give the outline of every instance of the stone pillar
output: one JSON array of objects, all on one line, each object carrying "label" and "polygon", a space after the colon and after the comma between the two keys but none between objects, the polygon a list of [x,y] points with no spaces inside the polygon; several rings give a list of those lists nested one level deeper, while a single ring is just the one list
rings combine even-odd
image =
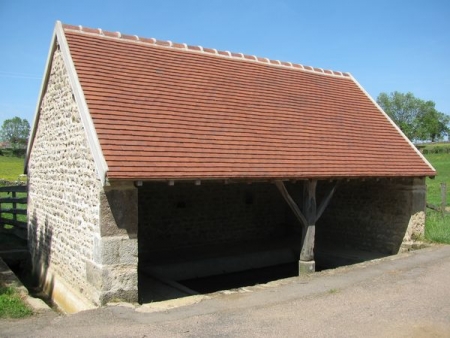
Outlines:
[{"label": "stone pillar", "polygon": [[407,229],[405,235],[403,239],[403,244],[413,241],[420,238],[424,236],[425,228],[426,195],[426,189],[425,178],[414,178],[409,186],[404,187],[405,192],[409,195],[410,207],[409,213],[410,217]]},{"label": "stone pillar", "polygon": [[138,302],[138,247],[137,240],[138,218],[138,194],[137,189],[132,182],[113,184],[100,193],[100,217],[99,232],[95,234],[94,240],[93,259],[87,263],[87,280],[93,287],[96,293],[92,297],[99,305],[103,305],[110,301]]}]

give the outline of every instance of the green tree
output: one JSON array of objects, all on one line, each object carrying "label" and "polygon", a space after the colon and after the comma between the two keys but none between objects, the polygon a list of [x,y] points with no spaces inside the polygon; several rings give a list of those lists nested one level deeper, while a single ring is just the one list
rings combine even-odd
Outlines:
[{"label": "green tree", "polygon": [[425,101],[415,97],[411,92],[405,93],[394,92],[390,94],[382,93],[377,97],[377,102],[381,107],[401,129],[410,140],[426,140],[437,141],[449,134],[450,130],[449,125],[450,121],[450,117],[436,110],[434,101]]},{"label": "green tree", "polygon": [[17,149],[21,149],[25,148],[27,144],[30,131],[30,127],[29,123],[26,119],[22,119],[19,117],[13,117],[15,118],[5,120],[0,130],[0,138],[4,141],[10,143],[12,148]]}]

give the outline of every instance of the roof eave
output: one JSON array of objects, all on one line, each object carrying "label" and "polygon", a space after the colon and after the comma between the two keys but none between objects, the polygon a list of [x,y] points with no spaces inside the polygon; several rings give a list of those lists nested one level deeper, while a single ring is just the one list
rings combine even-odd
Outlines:
[{"label": "roof eave", "polygon": [[292,176],[186,176],[182,177],[170,176],[163,177],[127,176],[114,176],[107,179],[109,183],[128,181],[157,182],[162,182],[177,181],[181,182],[200,181],[215,181],[238,182],[257,182],[261,181],[268,182],[277,180],[288,181],[320,180],[327,181],[375,180],[409,179],[422,178],[434,178],[435,175],[429,172],[425,173],[403,174],[354,175],[338,175],[332,176],[328,175]]}]

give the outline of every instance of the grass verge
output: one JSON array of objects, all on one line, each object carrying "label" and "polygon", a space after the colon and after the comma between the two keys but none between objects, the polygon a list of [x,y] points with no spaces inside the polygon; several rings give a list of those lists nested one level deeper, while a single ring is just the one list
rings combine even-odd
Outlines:
[{"label": "grass verge", "polygon": [[[428,178],[426,182],[427,186],[427,202],[436,205],[441,205],[441,183],[446,182],[447,184],[447,203],[450,202],[450,153],[438,153],[436,154],[427,154],[425,155],[429,162],[434,166],[438,173],[438,175],[433,179]],[[425,230],[425,238],[430,241],[450,244],[450,215],[441,213],[433,210],[427,209],[427,214]]]},{"label": "grass verge", "polygon": [[427,214],[425,232],[425,238],[430,241],[441,243],[445,243],[450,244],[450,214],[443,214],[439,212],[431,210],[427,210]]},{"label": "grass verge", "polygon": [[20,295],[16,292],[14,288],[10,287],[6,287],[2,286],[0,289],[0,318],[21,318],[29,316],[33,314],[32,310],[26,305]]},{"label": "grass verge", "polygon": [[428,160],[434,167],[437,171],[438,175],[433,179],[427,179],[427,202],[436,205],[440,205],[441,201],[441,183],[446,182],[447,184],[447,203],[450,203],[450,154],[429,154],[425,155]]}]

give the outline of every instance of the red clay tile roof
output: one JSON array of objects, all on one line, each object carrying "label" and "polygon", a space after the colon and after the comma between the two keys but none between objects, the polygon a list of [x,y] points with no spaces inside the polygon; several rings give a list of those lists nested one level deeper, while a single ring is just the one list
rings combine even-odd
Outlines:
[{"label": "red clay tile roof", "polygon": [[147,39],[73,26],[63,25],[70,52],[108,167],[107,178],[112,179],[193,179],[241,178],[329,178],[352,177],[433,176],[435,172],[362,89],[350,74],[337,72],[245,55],[151,39]]}]

